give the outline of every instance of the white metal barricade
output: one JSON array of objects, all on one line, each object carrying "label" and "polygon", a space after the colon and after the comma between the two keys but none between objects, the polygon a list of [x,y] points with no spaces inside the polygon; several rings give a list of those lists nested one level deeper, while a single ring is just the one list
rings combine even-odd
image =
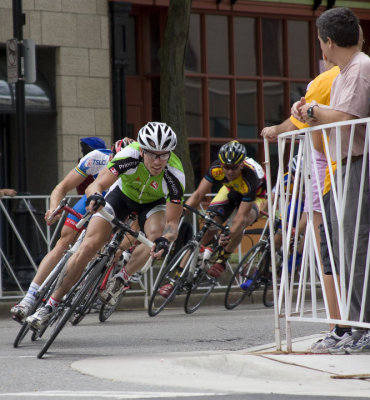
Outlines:
[{"label": "white metal barricade", "polygon": [[[365,310],[369,310],[370,296],[368,290],[370,255],[370,233],[361,239],[362,249],[367,246],[366,261],[360,266],[355,264],[355,256],[359,247],[360,215],[361,206],[370,209],[369,180],[370,159],[369,154],[370,118],[329,124],[285,133],[278,136],[278,148],[279,166],[276,192],[274,205],[268,195],[269,217],[270,230],[273,229],[274,218],[278,208],[282,221],[282,234],[283,266],[281,277],[277,275],[275,260],[272,256],[272,263],[274,284],[276,348],[281,350],[281,334],[280,329],[281,319],[285,317],[287,350],[292,351],[291,323],[299,321],[316,323],[339,324],[370,329],[370,320],[365,318]],[[344,132],[349,136],[349,155],[352,151],[353,143],[356,138],[356,129],[360,126],[364,128],[365,142],[362,157],[355,157],[357,163],[362,163],[361,175],[358,182],[358,207],[353,223],[354,227],[352,260],[346,272],[344,218],[346,211],[354,205],[348,203],[347,199],[349,183],[349,173],[353,158],[348,156],[344,165],[338,161],[336,173],[330,159],[341,159],[341,144],[340,137]],[[316,240],[313,219],[312,177],[316,178],[320,207],[331,267],[336,299],[340,315],[334,318],[329,311],[329,302],[325,286],[319,245],[320,241]],[[314,153],[313,135],[321,134],[325,147],[331,186],[331,195],[334,206],[330,211],[331,215],[336,214],[338,222],[338,238],[339,246],[336,253],[328,229],[328,220],[324,209],[323,188],[320,183],[318,165],[312,157]],[[294,268],[297,248],[298,230],[294,230],[294,208],[306,196],[308,208],[302,262],[299,267]],[[299,156],[297,164],[301,166],[293,179],[290,168],[284,185],[284,157],[288,152],[290,161],[295,154]],[[268,193],[271,194],[271,171],[269,145],[265,139],[265,153]],[[359,318],[350,318],[350,310],[354,295],[361,295]],[[353,288],[355,272],[363,275],[363,287],[354,294]],[[329,153],[329,134],[336,135],[336,156]],[[288,270],[288,258],[293,257],[293,270]],[[275,244],[272,239],[271,248],[272,254],[275,254]],[[337,263],[334,262],[334,252],[336,256]]]},{"label": "white metal barricade", "polygon": [[[24,287],[17,277],[18,273],[14,258],[14,252],[21,253],[27,264],[30,270],[36,271],[38,266],[35,261],[35,257],[30,250],[30,246],[26,239],[22,233],[22,226],[16,221],[16,217],[13,212],[17,208],[21,208],[23,213],[27,215],[28,223],[33,225],[34,236],[37,236],[43,248],[43,255],[50,251],[59,237],[61,227],[64,220],[62,217],[56,225],[48,226],[44,220],[44,214],[49,208],[50,200],[50,196],[29,196],[4,197],[0,199],[0,232],[7,230],[9,238],[12,235],[12,245],[13,249],[10,253],[3,248],[3,241],[0,239],[0,300],[9,300],[14,298],[18,298],[25,295]],[[136,289],[130,290],[130,293],[144,293],[144,306],[146,306],[148,300],[147,296],[152,293],[154,282],[154,274],[152,268],[144,276],[142,284]],[[2,279],[3,271],[5,271],[14,289],[10,291],[4,291]],[[197,219],[195,213],[192,220],[193,232],[197,232]],[[227,289],[225,285],[219,283],[214,290],[222,290]],[[35,212],[32,202],[37,202],[39,212]],[[67,198],[77,200],[80,196],[72,195]],[[242,254],[240,245],[239,246],[239,262]],[[209,194],[208,197],[212,198],[216,194]],[[185,198],[190,196],[188,193]]]}]

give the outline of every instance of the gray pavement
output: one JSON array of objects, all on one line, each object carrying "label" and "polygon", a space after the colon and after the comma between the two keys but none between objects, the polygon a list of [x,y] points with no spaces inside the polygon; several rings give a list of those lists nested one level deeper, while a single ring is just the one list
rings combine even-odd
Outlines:
[{"label": "gray pavement", "polygon": [[[271,393],[291,395],[330,396],[352,398],[370,398],[370,353],[354,355],[317,355],[310,353],[309,348],[322,334],[293,339],[293,353],[287,353],[285,343],[281,352],[275,351],[275,344],[268,344],[239,351],[176,352],[159,354],[134,354],[123,357],[101,357],[81,359],[72,363],[71,368],[89,376],[116,381],[150,385],[167,394],[173,393],[173,397],[183,390],[195,393],[208,391],[208,395],[220,396],[231,394],[254,393]],[[0,318],[9,317],[9,308],[16,301],[2,301],[0,305]],[[133,308],[142,308],[142,299],[136,303],[134,298],[131,303]]]},{"label": "gray pavement", "polygon": [[293,353],[277,352],[273,343],[237,352],[209,352],[150,354],[143,356],[92,358],[75,362],[70,366],[79,372],[100,378],[137,383],[148,383],[166,391],[187,390],[208,390],[215,395],[239,393],[276,393],[293,395],[330,396],[357,398],[370,398],[370,354],[334,356],[330,355],[315,355],[309,352],[309,346],[321,336],[315,335],[293,340]]}]

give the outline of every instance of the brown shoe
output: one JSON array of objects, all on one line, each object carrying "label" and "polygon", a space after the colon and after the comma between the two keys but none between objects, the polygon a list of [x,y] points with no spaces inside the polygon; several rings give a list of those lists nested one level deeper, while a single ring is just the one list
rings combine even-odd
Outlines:
[{"label": "brown shoe", "polygon": [[160,288],[159,293],[160,295],[165,298],[168,298],[174,289],[174,286],[170,283],[164,285]]},{"label": "brown shoe", "polygon": [[225,269],[225,264],[218,262],[217,262],[211,266],[207,272],[208,275],[215,278],[219,278],[223,273]]}]

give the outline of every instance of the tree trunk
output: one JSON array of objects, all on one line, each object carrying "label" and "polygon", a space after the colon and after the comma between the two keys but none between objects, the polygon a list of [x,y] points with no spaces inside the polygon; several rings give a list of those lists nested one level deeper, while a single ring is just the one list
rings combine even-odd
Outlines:
[{"label": "tree trunk", "polygon": [[194,189],[194,177],[188,143],[186,127],[186,110],[185,103],[186,99],[185,84],[185,56],[188,37],[192,0],[170,0],[167,22],[163,44],[159,54],[161,68],[160,101],[161,117],[162,121],[170,125],[177,135],[178,143],[175,152],[181,160],[184,167],[186,178],[186,192],[191,193]]}]

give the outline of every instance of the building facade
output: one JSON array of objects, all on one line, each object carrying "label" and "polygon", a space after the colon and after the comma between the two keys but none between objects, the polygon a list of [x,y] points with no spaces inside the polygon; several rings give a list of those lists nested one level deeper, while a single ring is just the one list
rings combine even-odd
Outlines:
[{"label": "building facade", "polygon": [[[159,91],[159,61],[158,54],[164,34],[169,0],[22,0],[26,21],[23,30],[25,38],[34,39],[37,45],[37,82],[26,87],[27,121],[27,151],[28,191],[34,194],[48,194],[52,188],[75,164],[80,154],[79,139],[85,136],[100,136],[108,143],[123,136],[136,137],[137,130],[148,120],[160,120]],[[259,135],[264,126],[278,124],[289,116],[291,104],[305,93],[307,84],[321,71],[321,57],[315,25],[316,17],[327,8],[327,0],[303,0],[271,1],[253,0],[193,0],[185,68],[186,74],[187,132],[196,184],[200,180],[210,161],[214,159],[221,144],[235,137],[246,145],[249,156],[263,161],[263,143]],[[6,82],[6,41],[13,37],[12,14],[12,0],[0,0],[0,117],[1,185],[17,187],[19,173],[16,160],[19,155],[15,126],[14,88]],[[367,41],[364,51],[369,53],[370,27],[370,4],[367,0],[337,1],[334,6],[349,6],[359,16]]]}]

